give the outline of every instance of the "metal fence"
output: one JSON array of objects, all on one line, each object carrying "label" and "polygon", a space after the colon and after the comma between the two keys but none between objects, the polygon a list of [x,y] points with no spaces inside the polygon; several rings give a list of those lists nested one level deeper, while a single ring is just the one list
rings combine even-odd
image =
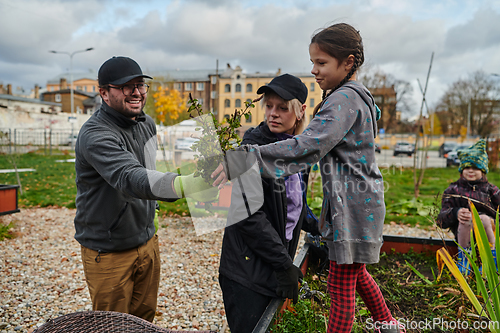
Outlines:
[{"label": "metal fence", "polygon": [[74,146],[78,132],[75,130],[69,129],[65,130],[39,129],[10,129],[0,128],[0,152],[9,154],[16,153],[25,153],[31,151],[43,149],[50,154],[53,149],[72,149]]}]

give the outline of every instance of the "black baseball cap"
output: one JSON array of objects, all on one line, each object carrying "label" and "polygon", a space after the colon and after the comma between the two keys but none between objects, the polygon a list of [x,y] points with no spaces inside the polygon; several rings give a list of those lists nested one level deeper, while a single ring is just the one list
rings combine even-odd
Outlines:
[{"label": "black baseball cap", "polygon": [[120,85],[124,84],[129,81],[138,77],[143,77],[153,79],[152,77],[143,74],[141,69],[137,62],[130,58],[121,56],[114,56],[102,64],[98,72],[98,80],[99,86],[104,86],[110,84],[116,85]]},{"label": "black baseball cap", "polygon": [[257,94],[262,94],[271,91],[275,93],[286,101],[291,100],[296,98],[303,104],[306,102],[308,91],[307,87],[305,85],[299,78],[289,74],[284,74],[274,78],[269,84],[262,86],[257,90]]}]

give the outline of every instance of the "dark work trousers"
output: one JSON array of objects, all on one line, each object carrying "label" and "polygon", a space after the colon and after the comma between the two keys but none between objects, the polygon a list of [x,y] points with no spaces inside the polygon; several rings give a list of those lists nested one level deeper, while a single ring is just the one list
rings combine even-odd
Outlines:
[{"label": "dark work trousers", "polygon": [[222,292],[227,321],[230,329],[232,333],[251,333],[261,317],[272,298],[272,297],[258,293],[228,278],[221,274],[219,274],[219,281]]}]

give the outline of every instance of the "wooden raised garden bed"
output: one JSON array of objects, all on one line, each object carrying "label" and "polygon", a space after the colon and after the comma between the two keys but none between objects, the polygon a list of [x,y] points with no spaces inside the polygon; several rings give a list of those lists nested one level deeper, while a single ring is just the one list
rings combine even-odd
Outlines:
[{"label": "wooden raised garden bed", "polygon": [[0,184],[0,215],[4,215],[19,212],[18,205],[18,191],[19,185],[6,185]]},{"label": "wooden raised garden bed", "polygon": [[[390,252],[403,253],[407,253],[411,251],[415,253],[427,253],[434,256],[437,250],[442,247],[446,247],[449,253],[453,255],[457,253],[457,246],[453,240],[444,240],[431,238],[411,237],[400,236],[384,235],[384,243],[381,249],[381,252],[392,253]],[[285,303],[280,299],[273,299],[269,304],[266,310],[252,332],[255,333],[263,333],[268,332],[269,327],[272,325],[275,315],[284,311],[290,300],[286,300]],[[310,244],[306,243],[300,250],[293,263],[302,270],[303,274],[305,274],[307,270]]]}]

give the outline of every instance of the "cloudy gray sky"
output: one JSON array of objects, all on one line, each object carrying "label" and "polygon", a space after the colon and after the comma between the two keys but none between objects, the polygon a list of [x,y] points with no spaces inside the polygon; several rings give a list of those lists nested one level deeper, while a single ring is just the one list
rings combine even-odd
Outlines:
[{"label": "cloudy gray sky", "polygon": [[434,106],[450,83],[480,69],[488,73],[500,73],[500,1],[488,0],[353,0],[279,0],[166,0],[16,0],[0,0],[0,82],[29,90],[36,84],[45,86],[48,80],[68,70],[70,56],[49,53],[49,50],[72,52],[92,47],[96,50],[75,55],[73,59],[73,72],[97,70],[102,62],[114,55],[127,55],[137,60],[145,72],[166,69],[215,69],[217,58],[221,69],[228,63],[241,66],[246,72],[273,72],[280,68],[285,72],[309,72],[311,68],[307,46],[314,31],[333,23],[346,22],[356,26],[364,40],[366,64],[409,82],[414,86],[415,113],[419,110],[421,97],[417,79],[424,84],[432,52],[434,59],[428,93],[429,107]]}]

